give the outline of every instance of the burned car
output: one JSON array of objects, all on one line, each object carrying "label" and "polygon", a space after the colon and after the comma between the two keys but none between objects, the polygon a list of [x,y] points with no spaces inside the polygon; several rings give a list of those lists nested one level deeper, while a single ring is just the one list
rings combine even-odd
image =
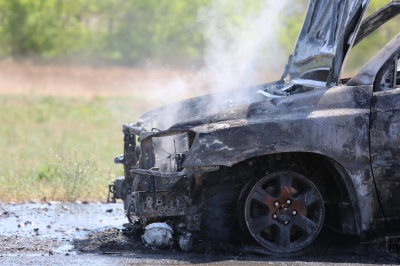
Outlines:
[{"label": "burned car", "polygon": [[115,162],[124,164],[125,176],[117,178],[110,188],[112,199],[122,199],[129,221],[142,227],[155,222],[169,221],[171,226],[180,233],[202,231],[220,239],[227,239],[236,225],[247,235],[271,252],[293,252],[305,248],[317,237],[323,225],[337,232],[359,236],[362,241],[373,241],[396,235],[400,220],[400,79],[397,63],[400,53],[400,33],[391,41],[352,78],[340,79],[341,71],[351,48],[383,24],[400,13],[400,1],[390,2],[363,20],[369,0],[311,0],[294,50],[279,81],[197,97],[156,109],[144,114],[139,122],[123,124],[124,154],[115,158]]}]

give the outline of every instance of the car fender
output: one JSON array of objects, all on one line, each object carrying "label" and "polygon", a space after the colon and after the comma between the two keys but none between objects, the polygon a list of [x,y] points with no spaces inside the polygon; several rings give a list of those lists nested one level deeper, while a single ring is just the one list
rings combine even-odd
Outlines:
[{"label": "car fender", "polygon": [[343,166],[350,178],[358,200],[361,218],[361,229],[366,232],[370,231],[374,226],[372,221],[383,218],[378,202],[370,162],[369,139],[369,121],[372,86],[340,86],[329,89],[322,89],[306,93],[238,107],[230,112],[236,113],[234,119],[228,120],[213,118],[215,122],[198,126],[195,130],[197,133],[184,163],[183,167],[220,166],[230,166],[253,157],[277,153],[296,152],[310,152],[325,155]]}]

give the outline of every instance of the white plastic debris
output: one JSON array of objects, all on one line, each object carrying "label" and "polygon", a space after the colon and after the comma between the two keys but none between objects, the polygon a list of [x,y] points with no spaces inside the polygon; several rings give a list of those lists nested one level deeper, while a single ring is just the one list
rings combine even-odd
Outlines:
[{"label": "white plastic debris", "polygon": [[179,244],[180,248],[184,251],[190,251],[192,249],[193,243],[193,238],[191,233],[187,232],[187,233],[180,236],[179,240]]},{"label": "white plastic debris", "polygon": [[145,228],[145,232],[142,236],[142,239],[144,243],[152,247],[153,248],[164,248],[168,246],[172,246],[173,242],[173,238],[172,237],[173,231],[171,227],[165,223],[154,223],[147,225]]}]

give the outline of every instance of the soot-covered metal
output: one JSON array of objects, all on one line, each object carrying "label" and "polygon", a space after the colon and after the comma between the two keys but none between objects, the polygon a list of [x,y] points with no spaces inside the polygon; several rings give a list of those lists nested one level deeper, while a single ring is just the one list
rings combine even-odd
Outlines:
[{"label": "soot-covered metal", "polygon": [[125,175],[119,178],[110,186],[111,200],[122,199],[130,222],[143,227],[154,222],[168,222],[175,232],[187,237],[189,232],[202,231],[217,239],[230,239],[232,230],[241,227],[244,236],[248,236],[272,252],[292,252],[304,248],[314,240],[323,225],[343,234],[358,235],[364,241],[378,240],[389,234],[395,234],[400,222],[400,205],[397,199],[400,195],[400,139],[400,77],[397,64],[400,53],[400,33],[391,41],[351,79],[340,79],[340,72],[351,48],[378,27],[399,13],[399,1],[392,1],[362,21],[369,1],[342,1],[311,0],[299,38],[281,80],[271,83],[207,95],[162,107],[144,114],[139,122],[123,124],[124,154],[115,158],[115,162],[124,164]]}]

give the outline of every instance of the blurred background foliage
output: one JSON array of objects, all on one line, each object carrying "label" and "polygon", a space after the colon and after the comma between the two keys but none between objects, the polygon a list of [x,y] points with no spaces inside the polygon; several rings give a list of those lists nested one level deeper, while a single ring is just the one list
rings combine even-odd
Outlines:
[{"label": "blurred background foliage", "polygon": [[198,0],[192,1],[178,0],[174,1],[142,0],[127,1],[122,0],[47,0],[33,1],[29,0],[0,0],[0,52],[3,57],[11,55],[16,58],[31,56],[47,59],[60,57],[64,60],[69,57],[90,60],[109,60],[119,63],[137,63],[148,58],[159,58],[168,60],[183,56],[188,59],[202,47],[202,39],[198,31],[192,28],[196,20],[196,15],[200,7],[208,2],[207,0]]},{"label": "blurred background foliage", "polygon": [[[123,173],[122,165],[114,165],[112,159],[123,152],[123,137],[120,124],[136,121],[142,113],[153,108],[176,101],[208,93],[209,82],[228,80],[228,85],[236,86],[234,77],[236,68],[241,70],[248,61],[257,66],[249,70],[260,76],[253,83],[263,83],[278,79],[297,39],[309,0],[286,0],[284,8],[272,0],[0,0],[0,149],[5,155],[0,158],[0,201],[43,200],[105,200],[107,196],[107,184]],[[399,32],[399,17],[382,27],[354,48],[350,55],[343,76],[350,76]],[[265,37],[262,31],[250,31],[258,14],[266,15],[269,25],[265,25]],[[371,0],[367,14],[371,13],[390,0]],[[201,74],[202,68],[207,68],[207,56],[211,57],[211,63],[216,63],[206,75]],[[273,10],[280,10],[276,17]],[[216,50],[210,54],[210,46]],[[267,2],[268,12],[264,12]],[[220,86],[226,90],[230,86]]]},{"label": "blurred background foliage", "polygon": [[[160,60],[172,65],[192,65],[201,62],[205,43],[201,27],[201,23],[197,23],[198,15],[203,7],[210,4],[211,0],[178,0],[170,1],[148,0],[42,0],[38,1],[26,0],[0,0],[0,56],[4,57],[23,58],[29,57],[44,61],[76,62],[80,63],[97,64],[139,65],[149,60]],[[279,31],[279,42],[288,55],[293,48],[294,43],[301,27],[308,1],[300,0],[292,4],[281,15],[281,25]],[[398,33],[398,27],[399,19],[391,22],[359,45],[353,54],[348,66],[352,68],[357,67],[366,61],[393,36]],[[226,10],[225,18],[235,22],[240,25],[242,16],[247,13],[256,11],[266,0],[249,0],[243,1],[242,10],[234,10],[238,5],[230,5],[230,1],[222,0],[225,4]],[[372,0],[367,13],[371,13],[389,0]]]}]

